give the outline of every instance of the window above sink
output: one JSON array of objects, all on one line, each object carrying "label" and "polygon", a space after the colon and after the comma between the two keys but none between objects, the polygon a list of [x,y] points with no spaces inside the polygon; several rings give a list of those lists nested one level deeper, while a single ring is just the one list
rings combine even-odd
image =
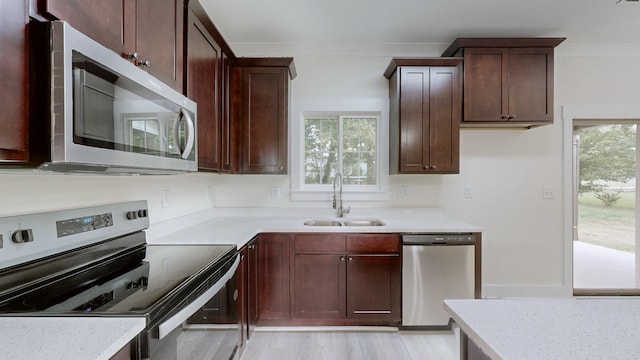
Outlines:
[{"label": "window above sink", "polygon": [[344,201],[385,201],[391,199],[388,190],[388,137],[383,135],[388,133],[388,102],[383,99],[359,99],[351,101],[345,99],[305,98],[296,100],[292,105],[291,126],[291,199],[306,201],[331,201],[332,187],[334,176],[339,172],[344,175]]}]

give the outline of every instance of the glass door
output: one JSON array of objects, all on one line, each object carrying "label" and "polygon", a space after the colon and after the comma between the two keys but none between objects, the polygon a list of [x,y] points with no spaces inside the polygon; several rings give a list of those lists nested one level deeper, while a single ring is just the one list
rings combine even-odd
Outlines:
[{"label": "glass door", "polygon": [[574,170],[573,211],[574,295],[599,295],[640,294],[640,269],[638,262],[639,240],[637,203],[638,143],[637,129],[639,121],[574,120],[573,128]]}]

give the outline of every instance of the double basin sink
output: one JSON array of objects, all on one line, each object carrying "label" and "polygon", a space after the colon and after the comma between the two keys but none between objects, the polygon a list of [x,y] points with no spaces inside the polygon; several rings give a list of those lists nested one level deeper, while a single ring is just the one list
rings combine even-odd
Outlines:
[{"label": "double basin sink", "polygon": [[304,222],[304,226],[320,226],[324,227],[339,226],[383,226],[386,224],[380,220],[374,219],[366,219],[362,220],[354,219],[352,220],[311,220]]}]

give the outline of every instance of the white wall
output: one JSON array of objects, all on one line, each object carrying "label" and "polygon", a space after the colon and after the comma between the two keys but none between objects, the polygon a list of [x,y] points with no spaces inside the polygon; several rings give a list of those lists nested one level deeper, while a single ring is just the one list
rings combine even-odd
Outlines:
[{"label": "white wall", "polygon": [[[610,106],[635,105],[638,101],[637,85],[640,81],[640,51],[636,50],[633,56],[601,56],[599,52],[562,51],[562,44],[556,52],[556,124],[529,130],[462,130],[460,175],[395,175],[390,177],[390,201],[382,202],[350,203],[352,207],[390,206],[397,207],[442,207],[449,215],[483,227],[483,270],[484,296],[570,295],[570,285],[565,278],[565,266],[570,259],[563,237],[563,208],[562,118],[560,110],[566,103],[573,106],[603,104]],[[330,206],[329,202],[293,202],[289,200],[289,176],[192,174],[171,176],[111,176],[6,174],[0,172],[0,216],[110,202],[145,199],[149,201],[152,223],[214,207]],[[387,98],[387,83],[382,74],[392,56],[438,56],[447,45],[394,46],[382,45],[319,45],[297,48],[280,44],[231,44],[239,56],[294,56],[298,74],[292,85],[292,102],[299,98],[340,98],[344,99]],[[556,199],[544,200],[541,193],[543,186],[552,186],[557,193]],[[409,186],[409,197],[400,199],[396,196],[399,185]],[[169,207],[161,208],[162,191],[169,191]],[[464,186],[472,186],[473,199],[463,198]],[[280,188],[281,198],[271,199],[271,187]]]}]

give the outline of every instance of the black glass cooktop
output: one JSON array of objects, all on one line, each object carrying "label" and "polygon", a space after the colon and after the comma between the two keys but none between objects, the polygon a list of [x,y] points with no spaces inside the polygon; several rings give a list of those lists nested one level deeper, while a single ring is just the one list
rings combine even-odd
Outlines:
[{"label": "black glass cooktop", "polygon": [[83,314],[125,315],[148,314],[155,309],[172,306],[172,302],[180,301],[187,294],[193,294],[215,279],[216,273],[223,273],[235,259],[236,245],[148,245],[144,244],[117,256],[105,257],[93,262],[86,263],[77,259],[82,256],[90,258],[106,250],[95,249],[94,255],[76,254],[68,257],[74,266],[66,267],[66,271],[56,271],[61,265],[54,266],[59,260],[41,266],[33,265],[26,274],[15,270],[13,274],[0,274],[0,283],[3,287],[0,293],[0,315],[26,314],[30,315]]}]

